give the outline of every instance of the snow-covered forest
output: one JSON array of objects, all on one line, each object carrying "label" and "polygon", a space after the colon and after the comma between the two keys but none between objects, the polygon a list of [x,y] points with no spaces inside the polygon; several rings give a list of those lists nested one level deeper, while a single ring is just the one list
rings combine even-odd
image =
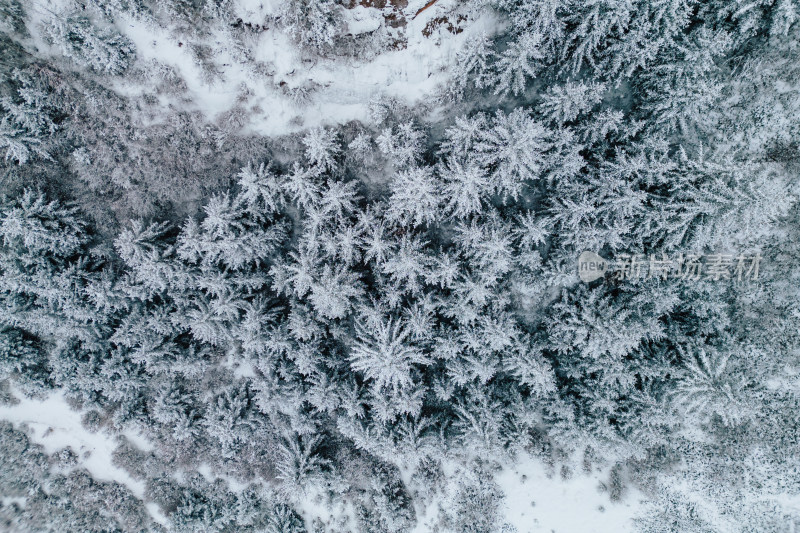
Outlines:
[{"label": "snow-covered forest", "polygon": [[[0,0],[0,530],[9,532],[428,533],[796,533],[800,526],[800,3],[786,0]],[[578,257],[587,250],[623,269],[588,282],[579,277]]]}]

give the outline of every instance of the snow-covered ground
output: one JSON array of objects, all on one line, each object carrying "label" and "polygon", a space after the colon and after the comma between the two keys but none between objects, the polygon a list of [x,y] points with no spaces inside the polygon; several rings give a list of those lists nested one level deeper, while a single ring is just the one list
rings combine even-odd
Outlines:
[{"label": "snow-covered ground", "polygon": [[[503,509],[504,521],[516,528],[518,533],[624,533],[633,531],[633,519],[644,496],[631,487],[627,488],[621,502],[611,502],[607,493],[600,490],[600,483],[607,478],[607,473],[595,472],[590,474],[576,473],[566,481],[557,475],[549,477],[540,460],[529,456],[521,456],[513,467],[506,467],[495,479],[505,495]],[[41,444],[49,454],[69,446],[79,457],[80,463],[98,480],[116,481],[128,487],[140,499],[145,491],[143,483],[134,479],[125,471],[112,464],[112,454],[117,445],[117,440],[103,433],[89,433],[81,423],[81,413],[71,410],[59,393],[42,400],[22,399],[19,404],[12,406],[0,405],[0,419],[11,421],[16,427],[27,425],[31,440]],[[305,518],[322,517],[326,522],[351,515],[350,510],[342,508],[329,509],[308,500],[304,510]],[[428,517],[433,517],[439,502],[434,500],[423,515],[414,533],[427,533],[430,529]],[[125,436],[138,447],[147,450],[151,444],[138,434],[126,431]],[[158,522],[165,523],[166,519],[155,504],[148,504],[147,509]],[[209,481],[217,478],[206,466],[199,470]],[[247,486],[227,479],[232,490],[242,490]]]},{"label": "snow-covered ground", "polygon": [[611,502],[608,494],[599,490],[600,483],[607,480],[607,476],[602,476],[598,471],[587,475],[579,471],[565,481],[557,475],[548,478],[541,461],[531,457],[521,457],[519,462],[513,468],[507,468],[498,476],[497,481],[506,496],[505,517],[508,523],[516,527],[519,533],[624,533],[634,531],[632,519],[637,512],[643,495],[631,487],[627,487],[621,502]]},{"label": "snow-covered ground", "polygon": [[[368,60],[309,58],[301,56],[296,45],[283,30],[271,26],[247,36],[243,43],[233,43],[228,26],[216,27],[209,36],[192,36],[191,40],[176,37],[174,30],[128,14],[115,19],[116,28],[134,44],[139,67],[148,75],[138,85],[129,77],[112,84],[116,91],[126,96],[156,94],[164,107],[198,109],[211,121],[236,108],[246,116],[246,131],[267,136],[284,134],[322,125],[342,124],[352,120],[370,122],[370,104],[380,97],[395,98],[409,106],[429,103],[435,93],[447,83],[458,52],[467,41],[482,33],[494,34],[500,22],[488,12],[477,19],[462,24],[458,32],[449,32],[442,26],[426,36],[423,32],[428,23],[447,14],[458,0],[440,0],[415,17],[416,12],[426,4],[426,0],[411,0],[399,14],[406,22],[396,28],[386,28],[384,17],[393,7],[381,9],[360,6],[342,10],[347,32],[356,35],[374,31],[382,26],[404,44],[394,49],[385,50]],[[71,11],[71,0],[36,0],[27,9],[27,24],[34,47],[44,56],[57,57],[62,53],[47,42],[42,33],[42,25]],[[279,2],[267,0],[234,0],[232,10],[245,23],[259,25],[279,9]],[[185,83],[186,90],[177,95],[166,95],[159,89],[164,83],[159,74],[166,66]],[[203,67],[194,55],[194,46],[205,46],[210,53]]]},{"label": "snow-covered ground", "polygon": [[[633,487],[626,487],[621,500],[616,502],[611,501],[607,492],[601,490],[601,484],[608,480],[608,470],[596,471],[589,474],[575,472],[568,480],[556,475],[549,475],[541,459],[523,454],[518,456],[514,463],[505,465],[494,479],[504,496],[500,512],[502,522],[514,533],[626,533],[635,531],[633,519],[641,509],[645,496]],[[413,533],[429,533],[436,522],[439,509],[449,505],[434,497],[420,513],[418,524]]]},{"label": "snow-covered ground", "polygon": [[[22,397],[19,403],[12,406],[0,404],[0,419],[9,421],[17,428],[27,425],[29,438],[34,442],[42,445],[47,453],[51,454],[67,447],[72,449],[79,458],[79,464],[88,470],[94,479],[105,481],[113,481],[125,485],[139,498],[143,497],[145,488],[143,482],[135,479],[127,472],[112,463],[112,454],[118,445],[117,439],[100,432],[91,434],[81,423],[82,414],[70,408],[61,394],[54,394],[41,401]],[[126,432],[125,436],[135,445],[146,450],[149,446],[147,440],[132,432]],[[147,505],[148,510],[156,521],[166,524],[166,520],[156,505]]]},{"label": "snow-covered ground", "polygon": [[[380,96],[395,98],[410,106],[426,103],[448,80],[448,67],[455,63],[457,53],[466,41],[483,32],[490,34],[496,30],[497,22],[489,13],[466,25],[461,33],[451,33],[441,28],[427,37],[423,32],[429,22],[443,13],[456,0],[441,0],[414,19],[414,14],[425,4],[425,0],[411,0],[403,12],[407,25],[397,29],[407,46],[385,51],[369,61],[349,60],[304,59],[286,34],[278,29],[268,28],[250,37],[245,46],[255,62],[238,60],[227,31],[217,31],[212,37],[192,43],[208,45],[213,52],[213,69],[219,74],[210,79],[193,57],[190,44],[181,42],[169,31],[130,17],[117,21],[117,26],[136,46],[138,56],[142,61],[170,66],[186,84],[189,93],[180,96],[212,120],[235,108],[245,111],[248,131],[263,135],[279,135],[321,125],[342,124],[352,120],[370,122],[370,103]],[[348,30],[353,34],[375,31],[383,22],[382,10],[359,6],[354,9],[343,9]],[[274,2],[238,0],[233,9],[246,23],[259,24],[276,9]],[[119,90],[130,91],[130,82]]]}]

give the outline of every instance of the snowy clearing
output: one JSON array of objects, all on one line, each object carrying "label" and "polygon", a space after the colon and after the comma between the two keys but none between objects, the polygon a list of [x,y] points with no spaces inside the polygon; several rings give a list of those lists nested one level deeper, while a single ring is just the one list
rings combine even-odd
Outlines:
[{"label": "snowy clearing", "polygon": [[[253,69],[253,63],[240,61],[233,54],[225,31],[216,31],[211,39],[192,44],[207,44],[213,51],[213,80],[191,56],[191,47],[186,43],[178,42],[169,31],[129,17],[118,22],[118,29],[134,42],[140,59],[171,66],[186,84],[189,94],[182,95],[182,99],[203,112],[211,120],[235,108],[245,111],[248,131],[266,136],[279,135],[321,125],[343,124],[352,120],[370,123],[370,103],[380,96],[396,98],[409,106],[427,105],[436,92],[447,83],[450,75],[448,69],[456,60],[456,55],[466,41],[482,33],[491,34],[497,30],[497,21],[488,14],[469,24],[457,35],[441,29],[429,36],[423,34],[427,24],[447,7],[447,2],[439,2],[415,18],[411,17],[425,2],[413,1],[404,10],[408,25],[400,29],[407,44],[403,48],[386,51],[369,61],[316,59],[312,61],[302,59],[285,33],[273,28],[266,29],[248,41],[248,51],[261,69]],[[359,6],[345,13],[347,26],[353,34],[375,31],[383,23],[379,10]],[[237,3],[242,19],[257,22],[274,10],[272,3]]]}]

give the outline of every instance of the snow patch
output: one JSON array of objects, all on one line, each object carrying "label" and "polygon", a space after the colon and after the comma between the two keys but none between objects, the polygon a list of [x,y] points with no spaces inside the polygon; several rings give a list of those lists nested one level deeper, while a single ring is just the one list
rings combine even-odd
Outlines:
[{"label": "snow patch", "polygon": [[243,22],[254,24],[262,24],[267,16],[274,15],[278,12],[280,5],[277,0],[235,0],[232,6],[232,10],[236,17],[241,18]]},{"label": "snow patch", "polygon": [[[600,490],[601,483],[608,480],[608,471],[596,471],[590,474],[575,473],[568,479],[563,479],[557,475],[550,476],[541,460],[529,455],[519,455],[516,462],[504,465],[494,479],[504,495],[498,514],[502,523],[512,526],[515,533],[633,533],[635,529],[634,519],[639,515],[646,497],[632,486],[626,486],[621,501],[611,502],[608,494]],[[438,493],[426,499],[424,507],[417,506],[417,524],[412,533],[430,533],[438,522],[440,507],[446,506],[450,495]],[[445,479],[452,480],[457,479],[456,470],[462,466],[445,460],[442,466]],[[451,491],[457,488],[451,484],[446,491]],[[405,475],[404,482],[410,483]]]},{"label": "snow patch", "polygon": [[243,483],[230,476],[217,474],[212,471],[211,467],[207,464],[203,463],[197,468],[197,472],[201,474],[207,482],[212,483],[218,480],[222,480],[227,484],[230,491],[236,493],[240,493],[250,487],[251,483]]},{"label": "snow patch", "polygon": [[[434,11],[428,10],[414,20],[409,14],[407,26],[395,30],[403,31],[406,48],[385,51],[367,62],[344,58],[308,60],[301,57],[294,42],[281,29],[271,28],[247,36],[242,44],[253,60],[243,60],[240,52],[235,52],[228,28],[220,28],[204,41],[182,42],[169,31],[129,16],[117,21],[118,28],[136,45],[138,58],[147,62],[155,62],[172,67],[184,81],[188,90],[181,98],[205,114],[210,121],[235,108],[244,111],[246,132],[269,136],[281,135],[323,125],[343,124],[352,120],[370,123],[369,103],[379,96],[396,98],[411,107],[427,103],[449,79],[448,68],[456,62],[458,52],[468,40],[480,33],[492,34],[498,28],[498,20],[488,12],[466,26],[463,32],[434,39],[424,36],[423,31]],[[359,6],[345,13],[349,31],[356,34],[372,31],[384,24],[381,10]],[[240,0],[235,5],[235,13],[254,24],[263,22],[263,18],[277,6],[272,1]],[[192,54],[192,46],[205,45],[212,53],[203,67]]]},{"label": "snow patch", "polygon": [[384,18],[380,11],[359,5],[352,9],[346,10],[345,21],[347,25],[348,31],[351,35],[357,35],[378,30],[383,22]]},{"label": "snow patch", "polygon": [[[85,429],[81,422],[81,413],[70,409],[62,393],[55,393],[42,400],[23,398],[15,406],[0,405],[0,419],[6,420],[17,426],[27,425],[29,438],[34,442],[42,445],[48,455],[69,446],[78,456],[80,465],[87,469],[93,478],[102,481],[112,481],[125,485],[139,498],[143,498],[145,487],[144,482],[134,479],[128,472],[112,464],[112,453],[118,447],[116,439],[102,433],[92,433]],[[168,522],[155,505],[147,508],[155,521],[164,524]],[[142,442],[143,438],[137,435],[131,440],[135,443]]]},{"label": "snow patch", "polygon": [[609,496],[597,489],[603,479],[598,471],[591,474],[574,473],[571,478],[565,480],[557,476],[548,477],[542,462],[532,457],[520,457],[518,463],[512,468],[507,467],[497,477],[497,482],[506,496],[504,516],[507,522],[516,527],[519,533],[551,532],[558,533],[625,533],[634,531],[633,519],[637,514],[644,496],[632,487],[628,486],[621,502],[611,502]]}]

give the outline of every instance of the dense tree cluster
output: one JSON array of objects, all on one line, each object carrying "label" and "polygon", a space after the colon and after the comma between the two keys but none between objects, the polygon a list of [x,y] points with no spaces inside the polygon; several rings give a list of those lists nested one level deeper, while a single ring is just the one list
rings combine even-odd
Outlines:
[{"label": "dense tree cluster", "polygon": [[[175,17],[177,28],[194,20],[200,33],[233,16],[228,2],[87,2],[88,11],[68,11],[36,28],[61,55],[50,64],[30,52],[23,8],[12,0],[0,4],[3,73],[0,132],[6,193],[0,204],[0,377],[6,389],[37,398],[57,389],[87,414],[87,427],[114,432],[137,429],[155,446],[147,453],[123,442],[115,460],[146,483],[146,495],[168,519],[162,526],[121,486],[95,481],[64,454],[49,457],[9,425],[0,426],[2,523],[25,531],[411,531],[422,501],[435,494],[445,502],[435,522],[441,531],[503,531],[493,467],[526,451],[573,468],[612,468],[612,500],[630,482],[651,498],[652,507],[638,523],[641,531],[787,531],[800,525],[800,514],[781,499],[800,490],[797,368],[800,361],[800,153],[798,149],[798,30],[793,0],[755,2],[474,0],[451,8],[451,16],[477,18],[488,12],[505,23],[499,34],[471,40],[460,52],[451,83],[437,97],[458,111],[434,125],[389,98],[374,102],[373,123],[313,129],[265,148],[235,126],[205,127],[194,114],[176,111],[165,123],[146,125],[131,118],[134,104],[110,88],[128,76],[143,76],[134,47],[113,25],[116,16]],[[585,249],[605,255],[760,254],[764,265],[758,280],[610,279],[584,284],[577,279],[577,256]],[[289,1],[274,22],[308,54],[329,58],[349,42],[340,20],[341,3]],[[346,508],[344,524],[304,523],[299,512],[309,500]],[[179,205],[182,192],[192,195],[171,218],[161,209]]]}]

